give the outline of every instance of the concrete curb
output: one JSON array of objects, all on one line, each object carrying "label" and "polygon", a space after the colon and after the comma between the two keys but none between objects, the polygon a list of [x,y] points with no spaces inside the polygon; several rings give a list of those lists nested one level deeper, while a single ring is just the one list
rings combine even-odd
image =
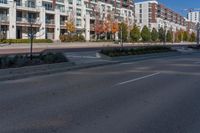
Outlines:
[{"label": "concrete curb", "polygon": [[[185,55],[179,52],[167,52],[169,53],[155,54],[148,54],[138,57],[132,58],[134,57],[129,58],[127,57],[123,59],[111,61],[109,62],[99,62],[84,64],[76,66],[74,63],[62,63],[45,65],[35,66],[31,66],[20,68],[15,68],[0,70],[0,75],[6,75],[4,76],[0,76],[0,81],[13,80],[18,79],[22,79],[27,78],[33,76],[40,76],[49,74],[58,73],[64,72],[72,70],[84,69],[96,67],[99,67],[121,63],[133,61],[141,61],[151,59],[168,57],[173,56],[178,56]],[[11,73],[6,74],[6,72],[1,72],[4,71],[10,71],[8,70],[12,70]],[[35,68],[40,69],[42,69],[37,71],[34,70]],[[52,69],[48,69],[49,66]],[[20,74],[20,71],[24,71],[22,72]],[[56,66],[60,66],[61,67],[56,67]],[[47,69],[43,69],[46,68],[48,68]],[[64,68],[63,66],[64,64]]]}]

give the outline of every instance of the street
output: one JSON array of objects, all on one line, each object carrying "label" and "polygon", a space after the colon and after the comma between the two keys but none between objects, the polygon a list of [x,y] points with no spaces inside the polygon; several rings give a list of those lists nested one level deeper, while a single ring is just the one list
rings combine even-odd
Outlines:
[{"label": "street", "polygon": [[181,56],[174,56],[162,58],[152,59],[135,62],[129,62],[112,65],[72,71],[48,75],[31,77],[30,78],[6,81],[0,81],[0,133],[196,133],[200,132],[200,68],[200,54],[194,53]]}]

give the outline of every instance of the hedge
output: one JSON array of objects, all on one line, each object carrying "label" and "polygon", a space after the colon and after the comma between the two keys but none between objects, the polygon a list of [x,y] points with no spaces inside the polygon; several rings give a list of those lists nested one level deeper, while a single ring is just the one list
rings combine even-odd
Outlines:
[{"label": "hedge", "polygon": [[113,57],[121,56],[136,55],[146,54],[155,53],[166,52],[173,51],[170,47],[160,46],[150,46],[146,47],[134,48],[122,49],[118,48],[110,49],[103,49],[99,52],[101,53],[108,56]]},{"label": "hedge", "polygon": [[[2,39],[1,38],[0,43],[30,43],[30,39]],[[33,39],[33,43],[52,43],[54,42],[50,39]]]},{"label": "hedge", "polygon": [[61,35],[60,38],[61,42],[85,42],[85,40],[84,36],[80,35]]}]

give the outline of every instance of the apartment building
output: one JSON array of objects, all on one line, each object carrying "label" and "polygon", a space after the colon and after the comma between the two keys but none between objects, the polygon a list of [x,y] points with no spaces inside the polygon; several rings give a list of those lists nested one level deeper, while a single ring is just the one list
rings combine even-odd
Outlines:
[{"label": "apartment building", "polygon": [[89,1],[85,1],[86,9],[86,16],[88,16],[88,19],[89,21],[85,23],[91,25],[88,28],[90,32],[90,38],[94,38],[95,30],[95,23],[97,20],[100,21],[105,20],[108,15],[111,15],[115,21],[122,22],[124,22],[131,26],[132,25],[133,25],[135,20],[134,17],[134,4],[132,0],[87,0]]},{"label": "apartment building", "polygon": [[135,3],[135,15],[137,22],[137,23],[141,28],[145,25],[152,29],[152,28],[156,28],[157,30],[161,27],[162,27],[167,30],[171,30],[175,32],[176,31],[181,29],[183,30],[187,30],[185,24],[185,18],[172,10],[159,3],[155,0],[150,0],[146,1]]},{"label": "apartment building", "polygon": [[200,11],[192,11],[188,13],[188,20],[195,23],[200,22]]},{"label": "apartment building", "polygon": [[86,38],[86,40],[90,40],[90,39],[94,33],[94,24],[97,17],[97,13],[99,13],[98,19],[103,20],[106,16],[112,12],[115,16],[115,19],[118,19],[120,21],[126,21],[131,24],[134,22],[134,5],[132,1],[128,0],[129,1],[123,0],[84,0],[12,0],[14,1],[8,0],[0,0],[0,25],[1,37],[12,39],[21,38],[27,38],[29,34],[30,24],[34,30],[33,30],[36,34],[36,38],[41,39],[45,39],[59,40],[60,35],[66,33],[65,23],[68,19],[68,17],[73,17],[76,27],[76,32],[82,33]]}]

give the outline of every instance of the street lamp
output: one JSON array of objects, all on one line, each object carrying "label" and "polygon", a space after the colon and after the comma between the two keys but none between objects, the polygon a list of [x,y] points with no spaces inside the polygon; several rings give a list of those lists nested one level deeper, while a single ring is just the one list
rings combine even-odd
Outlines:
[{"label": "street lamp", "polygon": [[164,46],[166,43],[166,33],[167,27],[166,23],[164,23]]},{"label": "street lamp", "polygon": [[199,39],[200,33],[200,23],[198,21],[197,26],[197,44],[199,47],[200,43],[200,37]]},{"label": "street lamp", "polygon": [[123,28],[122,23],[123,25],[123,15],[122,17],[119,13],[119,20],[121,21],[120,28],[120,42],[122,49],[123,47]]}]

